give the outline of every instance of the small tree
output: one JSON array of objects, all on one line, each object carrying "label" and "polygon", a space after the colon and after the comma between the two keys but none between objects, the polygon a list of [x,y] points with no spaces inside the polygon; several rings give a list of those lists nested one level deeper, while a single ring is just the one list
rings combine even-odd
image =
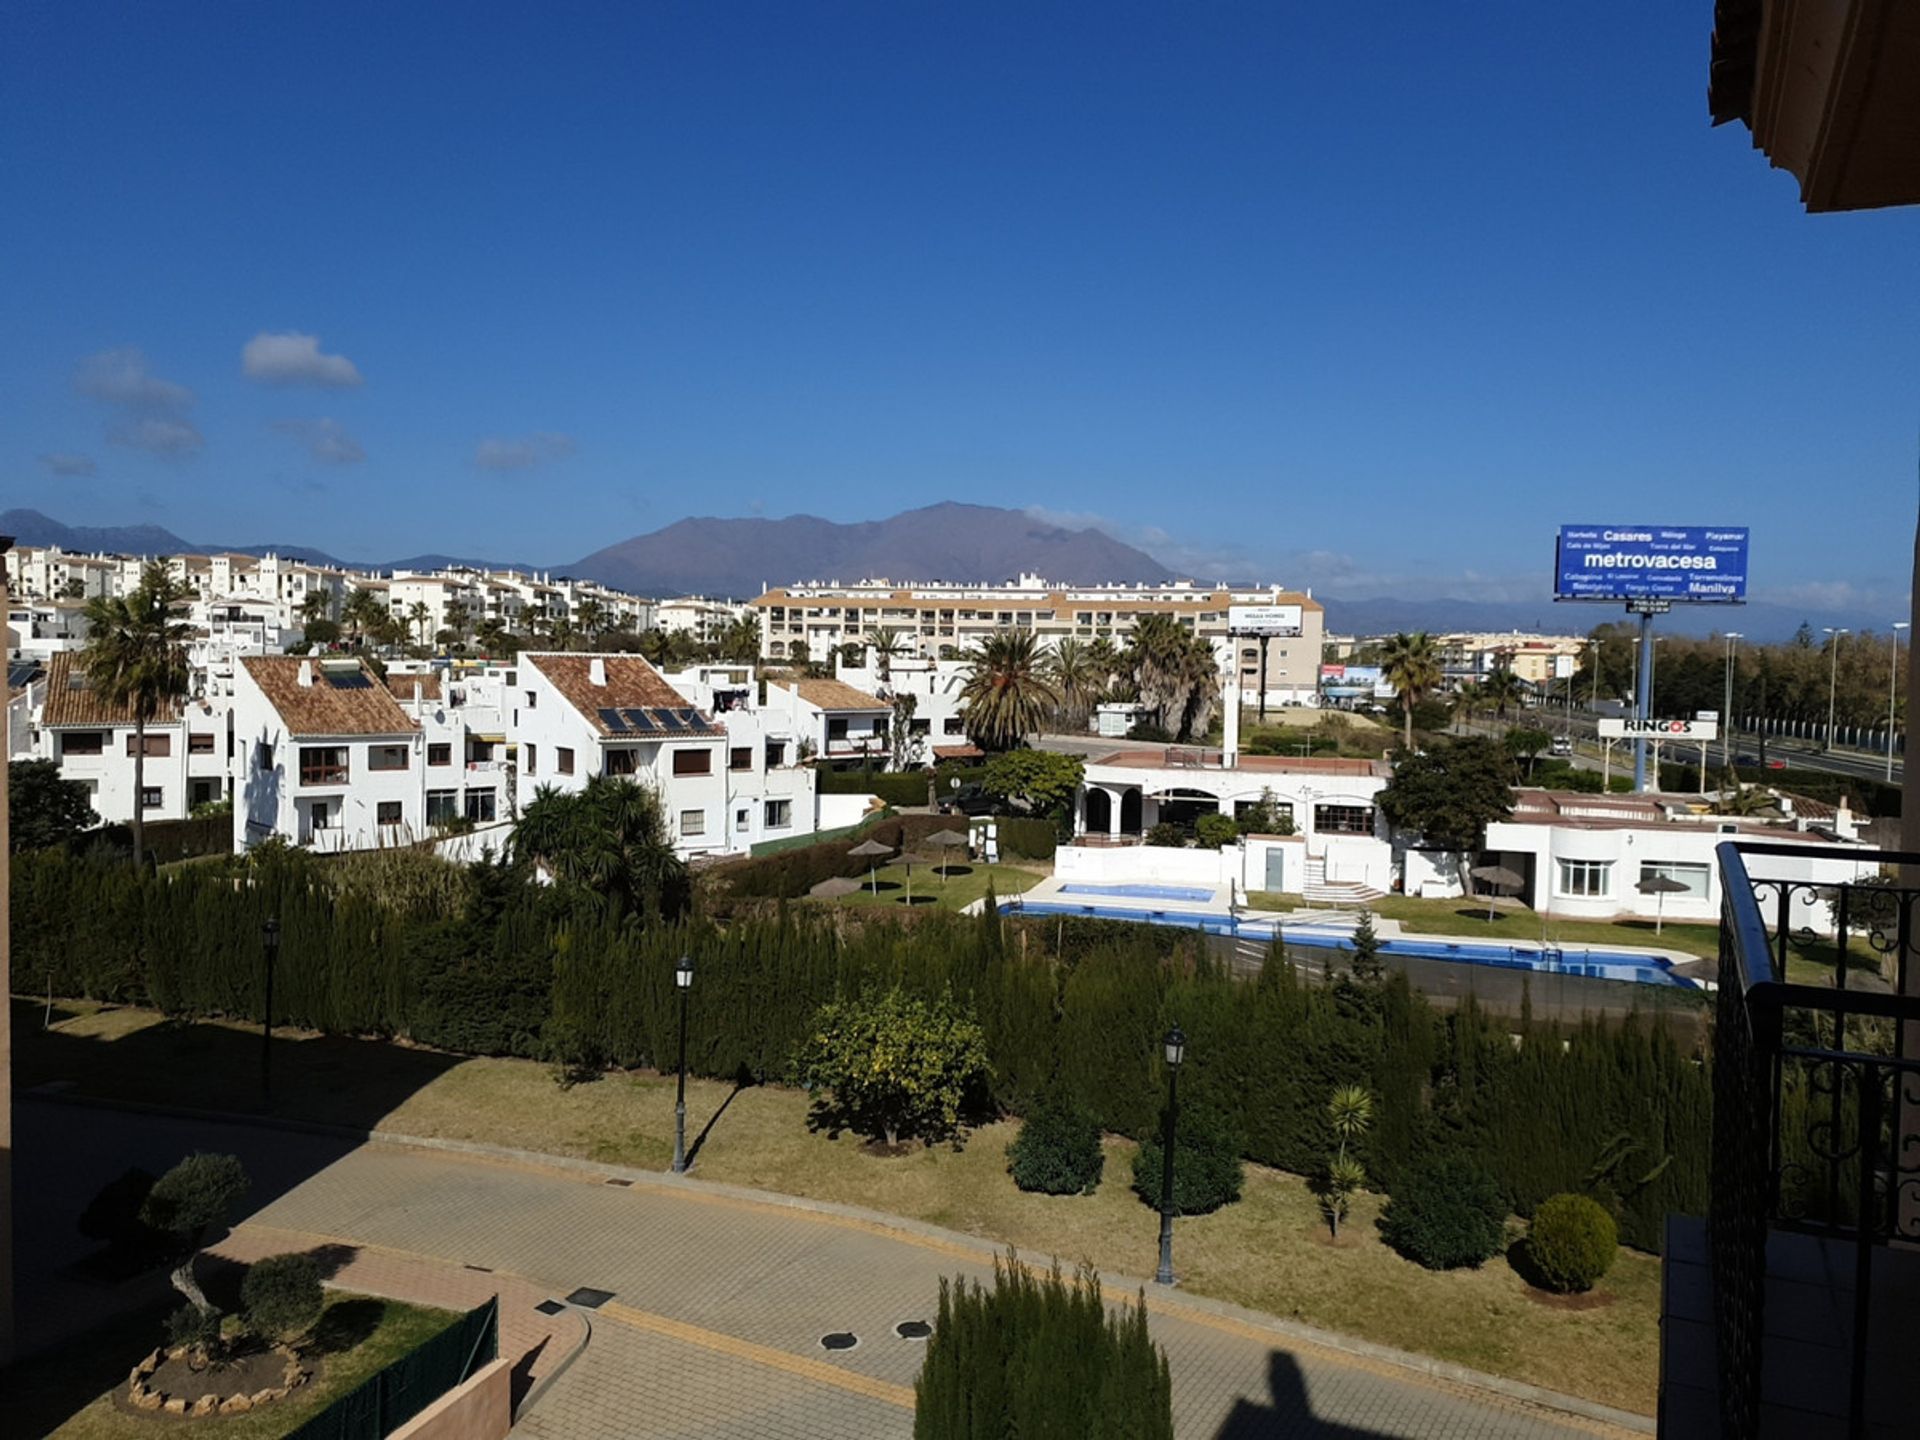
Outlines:
[{"label": "small tree", "polygon": [[1236,824],[1241,835],[1263,835],[1290,836],[1296,832],[1290,806],[1284,808],[1270,788],[1263,788],[1258,800],[1246,806],[1239,816]]},{"label": "small tree", "polygon": [[1588,1291],[1609,1271],[1617,1255],[1617,1227],[1611,1215],[1589,1196],[1564,1192],[1548,1198],[1536,1209],[1527,1237],[1527,1255],[1533,1268],[1547,1288],[1563,1293]]},{"label": "small tree", "polygon": [[1506,1210],[1494,1180],[1471,1163],[1450,1156],[1417,1164],[1395,1189],[1381,1218],[1381,1230],[1388,1243],[1408,1258],[1432,1270],[1477,1266],[1501,1250]]},{"label": "small tree", "polygon": [[837,1118],[856,1132],[896,1145],[903,1135],[933,1140],[956,1133],[966,1095],[990,1074],[984,1032],[972,1014],[947,994],[930,1002],[896,989],[821,1006],[795,1065],[806,1088],[830,1091]]},{"label": "small tree", "polygon": [[80,782],[63,778],[57,761],[50,760],[22,760],[9,763],[10,847],[15,853],[58,845],[98,823],[99,817],[91,807],[86,786]]},{"label": "small tree", "polygon": [[141,1220],[153,1229],[169,1236],[182,1255],[170,1278],[173,1285],[203,1317],[217,1317],[218,1312],[199,1287],[193,1273],[195,1256],[207,1233],[225,1225],[233,1207],[246,1193],[249,1183],[240,1161],[235,1156],[197,1153],[180,1161],[154,1184],[141,1209]]},{"label": "small tree", "polygon": [[1059,1094],[1050,1093],[1025,1121],[1008,1151],[1010,1172],[1020,1190],[1050,1194],[1090,1194],[1096,1189],[1105,1167],[1099,1128],[1091,1115]]},{"label": "small tree", "polygon": [[[1205,1109],[1182,1113],[1176,1129],[1173,1209],[1180,1215],[1207,1214],[1239,1199],[1244,1185],[1243,1140],[1222,1118]],[[1161,1203],[1164,1151],[1159,1135],[1143,1141],[1134,1159],[1132,1188],[1144,1203],[1157,1209]]]},{"label": "small tree", "polygon": [[1363,1165],[1353,1150],[1370,1127],[1372,1119],[1372,1096],[1363,1086],[1352,1085],[1336,1088],[1327,1106],[1329,1128],[1336,1142],[1336,1148],[1328,1159],[1319,1194],[1322,1212],[1329,1224],[1331,1234],[1337,1239],[1340,1224],[1350,1212],[1352,1196],[1365,1187],[1367,1176]]},{"label": "small tree", "polygon": [[1072,807],[1084,774],[1084,759],[1079,756],[1023,748],[995,756],[985,767],[980,784],[988,794],[1018,805],[1033,815],[1050,815]]},{"label": "small tree", "polygon": [[1525,763],[1527,776],[1531,779],[1538,755],[1548,749],[1552,742],[1552,736],[1545,730],[1527,727],[1510,729],[1504,736],[1504,744],[1509,753]]},{"label": "small tree", "polygon": [[1038,1277],[1011,1259],[1004,1265],[996,1261],[993,1289],[942,1279],[933,1331],[916,1385],[915,1440],[974,1440],[978,1437],[1022,1436],[1109,1440],[1172,1440],[1171,1384],[1167,1359],[1150,1338],[1142,1299],[1111,1314],[1104,1305],[1097,1276],[1084,1266],[1069,1284],[1057,1269]]},{"label": "small tree", "polygon": [[319,1262],[310,1254],[289,1253],[261,1259],[248,1268],[241,1285],[242,1316],[248,1331],[269,1343],[292,1344],[307,1334],[320,1317],[325,1301]]},{"label": "small tree", "polygon": [[1505,819],[1512,811],[1513,760],[1500,744],[1482,736],[1437,741],[1423,753],[1401,755],[1395,761],[1393,778],[1377,797],[1380,811],[1395,828],[1419,834],[1431,846],[1465,855],[1481,849],[1489,822]]},{"label": "small tree", "polygon": [[1237,841],[1240,831],[1234,820],[1225,815],[1216,813],[1202,815],[1197,819],[1195,827],[1197,843],[1202,848],[1217,849]]}]

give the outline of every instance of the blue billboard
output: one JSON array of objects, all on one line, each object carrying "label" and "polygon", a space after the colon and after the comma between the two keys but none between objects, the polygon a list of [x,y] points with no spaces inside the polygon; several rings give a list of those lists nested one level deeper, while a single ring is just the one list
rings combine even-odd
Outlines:
[{"label": "blue billboard", "polygon": [[1557,541],[1556,600],[1610,601],[1663,600],[1678,603],[1744,603],[1746,596],[1749,530],[1745,527],[1697,527],[1630,525],[1563,525]]}]

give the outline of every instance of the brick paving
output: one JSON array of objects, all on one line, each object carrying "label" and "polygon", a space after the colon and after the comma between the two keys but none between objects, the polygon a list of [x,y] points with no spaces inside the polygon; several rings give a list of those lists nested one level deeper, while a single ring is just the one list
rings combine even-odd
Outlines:
[{"label": "brick paving", "polygon": [[[59,1121],[109,1133],[101,1148],[127,1164],[128,1126],[155,1150],[227,1149],[278,1178],[236,1237],[248,1246],[288,1233],[367,1246],[354,1260],[365,1284],[499,1288],[516,1337],[535,1296],[591,1286],[615,1292],[614,1300],[590,1317],[592,1335],[576,1362],[525,1411],[520,1429],[534,1437],[877,1437],[911,1436],[911,1388],[924,1346],[893,1335],[900,1320],[931,1319],[940,1276],[988,1276],[992,1253],[963,1237],[802,1210],[681,1184],[610,1185],[595,1174],[392,1145],[318,1146],[301,1166],[302,1136],[178,1120],[23,1106],[23,1169]],[[1433,1440],[1548,1440],[1625,1432],[1481,1390],[1295,1340],[1213,1306],[1152,1296],[1149,1323],[1170,1358],[1179,1440],[1259,1440],[1263,1437],[1429,1437]],[[861,1337],[853,1351],[825,1352],[819,1337],[843,1329]],[[99,1179],[74,1183],[89,1195]]]}]

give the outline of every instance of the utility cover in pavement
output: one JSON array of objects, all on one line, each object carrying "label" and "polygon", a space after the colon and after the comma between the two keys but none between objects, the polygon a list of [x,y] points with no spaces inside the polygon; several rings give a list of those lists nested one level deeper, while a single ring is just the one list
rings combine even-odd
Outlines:
[{"label": "utility cover in pavement", "polygon": [[926,1321],[903,1321],[895,1327],[896,1333],[900,1338],[912,1340],[926,1339],[932,1334],[932,1328]]},{"label": "utility cover in pavement", "polygon": [[564,1313],[566,1306],[561,1302],[550,1298],[541,1302],[534,1307],[538,1313],[552,1316]]},{"label": "utility cover in pavement", "polygon": [[823,1348],[830,1351],[847,1350],[855,1347],[858,1343],[858,1337],[849,1332],[833,1332],[823,1336],[820,1342]]},{"label": "utility cover in pavement", "polygon": [[567,1303],[584,1308],[596,1309],[614,1297],[615,1292],[587,1287],[580,1287],[566,1297]]}]

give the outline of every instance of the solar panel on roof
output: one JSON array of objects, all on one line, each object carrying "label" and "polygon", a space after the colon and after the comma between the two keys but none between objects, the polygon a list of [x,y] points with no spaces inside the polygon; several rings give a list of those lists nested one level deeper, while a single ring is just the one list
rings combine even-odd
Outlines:
[{"label": "solar panel on roof", "polygon": [[636,732],[653,732],[656,727],[646,711],[641,709],[629,709],[621,712],[626,720],[630,729]]},{"label": "solar panel on roof", "polygon": [[628,727],[622,717],[622,713],[619,709],[607,708],[600,708],[597,713],[601,722],[609,731],[623,733],[627,731]]},{"label": "solar panel on roof", "polygon": [[669,731],[678,731],[685,728],[673,710],[665,708],[654,708],[651,712],[660,728]]},{"label": "solar panel on roof", "polygon": [[352,672],[324,672],[326,680],[332,688],[342,690],[366,689],[371,688],[371,681],[364,673],[357,670]]}]

